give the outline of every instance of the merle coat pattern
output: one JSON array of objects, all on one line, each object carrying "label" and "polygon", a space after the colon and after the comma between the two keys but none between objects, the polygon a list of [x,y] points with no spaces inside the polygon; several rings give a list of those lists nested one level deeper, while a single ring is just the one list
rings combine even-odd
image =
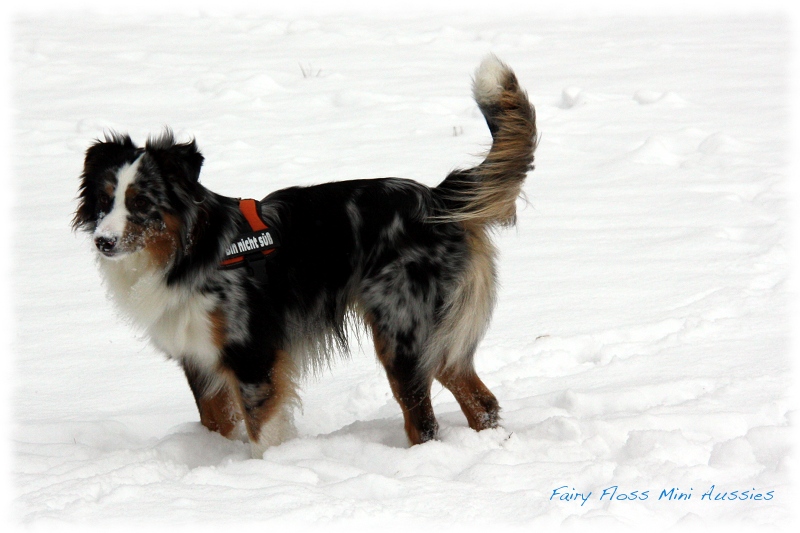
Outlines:
[{"label": "merle coat pattern", "polygon": [[363,323],[373,335],[376,352],[387,373],[392,391],[402,409],[408,438],[412,445],[436,438],[438,426],[431,407],[430,388],[434,378],[452,391],[473,430],[492,428],[499,424],[499,403],[474,372],[473,356],[490,320],[495,298],[495,250],[488,234],[490,227],[515,223],[515,201],[532,163],[537,137],[534,111],[511,69],[490,55],[477,70],[472,91],[492,133],[493,144],[485,160],[475,168],[453,172],[435,189],[409,180],[391,178],[328,183],[309,187],[292,187],[274,192],[260,202],[262,220],[280,235],[280,248],[267,258],[264,283],[244,269],[220,269],[223,252],[245,224],[236,199],[215,194],[198,182],[203,159],[194,141],[178,144],[169,130],[138,148],[127,135],[111,134],[87,149],[74,227],[92,234],[109,292],[117,305],[145,331],[154,345],[183,366],[204,426],[229,436],[242,420],[255,455],[293,435],[292,410],[297,401],[296,380],[302,372],[322,368],[334,352],[346,350],[348,325]]}]

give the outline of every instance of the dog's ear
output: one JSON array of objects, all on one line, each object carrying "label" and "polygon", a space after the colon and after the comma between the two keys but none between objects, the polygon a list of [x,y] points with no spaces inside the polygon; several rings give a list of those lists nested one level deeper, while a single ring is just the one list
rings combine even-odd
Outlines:
[{"label": "dog's ear", "polygon": [[78,197],[79,204],[72,221],[72,226],[74,230],[82,229],[92,231],[96,216],[96,199],[93,194],[102,180],[105,170],[116,168],[130,160],[138,150],[129,136],[111,132],[106,134],[104,140],[98,140],[86,150],[84,165]]},{"label": "dog's ear", "polygon": [[93,175],[97,172],[120,164],[129,158],[131,153],[135,152],[137,148],[134,144],[129,136],[112,132],[107,133],[103,141],[97,140],[86,152],[84,162],[84,168],[83,177],[86,178]]},{"label": "dog's ear", "polygon": [[148,139],[146,146],[147,153],[151,156],[163,175],[181,180],[185,180],[191,184],[197,183],[204,158],[197,148],[195,140],[185,143],[176,143],[171,131],[167,130],[161,137]]}]

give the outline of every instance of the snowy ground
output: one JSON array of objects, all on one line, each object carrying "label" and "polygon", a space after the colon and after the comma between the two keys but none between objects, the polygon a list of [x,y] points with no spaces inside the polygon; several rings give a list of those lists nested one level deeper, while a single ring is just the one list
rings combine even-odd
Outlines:
[{"label": "snowy ground", "polygon": [[[791,420],[788,304],[789,24],[781,17],[603,17],[360,15],[323,16],[76,15],[17,17],[13,22],[13,159],[16,193],[14,259],[13,523],[44,528],[68,525],[185,525],[254,521],[285,524],[410,526],[440,524],[517,526],[526,531],[560,525],[603,527],[635,526],[786,525],[794,503],[788,474]],[[169,124],[183,137],[195,136],[207,159],[201,181],[222,194],[259,197],[279,187],[349,178],[403,176],[434,185],[454,167],[472,165],[489,142],[489,133],[470,97],[470,74],[489,50],[512,65],[537,108],[542,138],[516,229],[498,234],[502,288],[492,327],[478,351],[477,368],[503,406],[504,430],[473,433],[449,392],[434,388],[442,440],[407,448],[400,411],[365,338],[364,349],[303,386],[304,409],[297,419],[300,436],[252,461],[246,444],[209,433],[201,426],[183,375],[117,317],[103,293],[88,240],[69,231],[84,149],[107,128],[129,132],[138,142]]]}]

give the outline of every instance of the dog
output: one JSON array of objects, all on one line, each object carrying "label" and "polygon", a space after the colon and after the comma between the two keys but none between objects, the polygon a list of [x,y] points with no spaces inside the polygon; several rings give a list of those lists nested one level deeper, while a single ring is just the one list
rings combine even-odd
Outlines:
[{"label": "dog", "polygon": [[292,415],[298,403],[297,383],[300,376],[328,365],[333,354],[347,351],[349,329],[362,324],[372,335],[376,352],[403,413],[406,434],[411,446],[437,438],[438,425],[432,409],[430,391],[434,378],[453,393],[473,430],[499,427],[499,402],[476,374],[473,361],[477,345],[487,329],[496,299],[496,250],[490,238],[491,228],[516,224],[515,202],[533,162],[538,139],[534,109],[512,70],[492,54],[477,67],[472,92],[494,139],[485,159],[474,168],[452,171],[436,188],[398,178],[345,181],[277,190],[260,201],[224,197],[209,190],[198,182],[203,158],[194,141],[179,143],[168,128],[139,148],[128,135],[110,132],[87,149],[72,227],[91,235],[108,292],[119,309],[144,331],[155,347],[182,366],[204,427],[230,438],[243,424],[254,457],[295,435]]}]

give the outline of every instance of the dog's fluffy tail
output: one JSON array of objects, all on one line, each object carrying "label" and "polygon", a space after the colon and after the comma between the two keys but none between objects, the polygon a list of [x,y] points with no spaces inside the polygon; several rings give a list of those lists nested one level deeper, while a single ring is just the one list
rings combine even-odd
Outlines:
[{"label": "dog's fluffy tail", "polygon": [[494,55],[488,55],[476,70],[473,86],[473,95],[486,120],[493,138],[493,144],[484,161],[474,168],[453,171],[435,190],[445,202],[447,211],[441,218],[450,221],[457,221],[482,225],[513,225],[516,220],[516,201],[528,171],[533,169],[534,152],[538,141],[534,109],[519,84],[513,71]]}]

